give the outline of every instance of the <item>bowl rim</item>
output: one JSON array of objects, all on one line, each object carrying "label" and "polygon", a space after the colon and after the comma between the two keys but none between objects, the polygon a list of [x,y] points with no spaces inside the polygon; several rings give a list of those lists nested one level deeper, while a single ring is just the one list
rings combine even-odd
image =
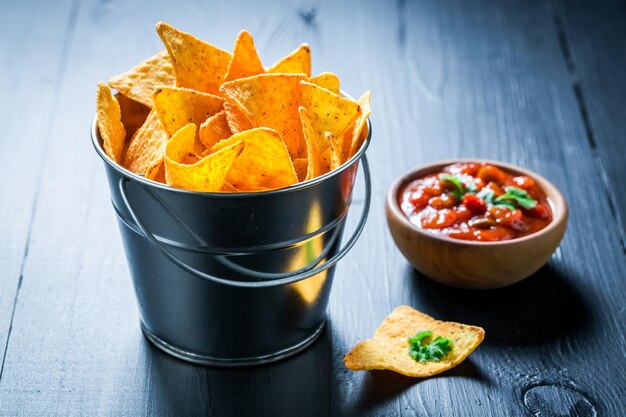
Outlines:
[{"label": "bowl rim", "polygon": [[[415,167],[396,178],[389,188],[386,197],[386,204],[389,209],[388,211],[406,227],[423,236],[444,242],[463,246],[482,247],[512,245],[539,238],[550,233],[568,219],[568,208],[566,202],[559,189],[544,177],[533,171],[508,163],[490,159],[480,158],[458,158],[452,159],[438,160]],[[489,163],[514,174],[518,173],[532,178],[539,183],[540,187],[545,194],[552,210],[553,217],[551,222],[544,228],[534,233],[522,237],[498,241],[476,241],[456,239],[443,235],[439,235],[418,227],[411,223],[399,206],[397,196],[404,185],[420,176],[435,172],[444,167],[456,163],[471,163]]]}]

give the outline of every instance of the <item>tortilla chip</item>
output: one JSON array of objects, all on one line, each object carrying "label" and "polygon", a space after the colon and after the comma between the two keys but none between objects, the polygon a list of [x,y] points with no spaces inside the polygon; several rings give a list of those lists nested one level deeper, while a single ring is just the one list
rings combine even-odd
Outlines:
[{"label": "tortilla chip", "polygon": [[227,121],[226,115],[224,111],[220,111],[214,115],[207,118],[207,120],[200,125],[199,134],[199,138],[206,148],[209,149],[217,143],[222,140],[230,137],[232,134]]},{"label": "tortilla chip", "polygon": [[329,170],[331,171],[339,167],[342,163],[342,153],[341,148],[334,136],[331,132],[325,132],[325,140],[329,143],[330,147],[327,151],[330,155],[330,163]]},{"label": "tortilla chip", "polygon": [[371,108],[370,104],[371,100],[371,91],[367,91],[357,100],[362,110],[361,114],[358,118],[353,127],[346,132],[343,137],[342,150],[344,156],[346,160],[354,156],[361,147],[367,136],[364,131],[364,129],[367,123],[367,120],[371,113]]},{"label": "tortilla chip", "polygon": [[305,177],[305,181],[321,175],[326,172],[327,172],[329,164],[323,159],[323,149],[320,149],[317,141],[315,133],[311,125],[309,114],[307,110],[301,106],[299,108],[299,115],[302,127],[304,141],[306,146],[307,156],[307,173]]},{"label": "tortilla chip", "polygon": [[131,69],[123,73],[109,79],[109,84],[120,93],[125,96],[143,104],[151,108],[153,107],[152,96],[153,90],[158,86],[173,86],[176,82],[169,55],[166,49],[135,66]]},{"label": "tortilla chip", "polygon": [[97,95],[97,124],[102,140],[105,153],[114,161],[118,163],[122,160],[125,142],[126,132],[121,120],[121,112],[119,103],[112,93],[110,87],[99,81]]},{"label": "tortilla chip", "polygon": [[301,81],[301,92],[300,105],[305,107],[308,110],[312,126],[317,136],[317,141],[323,143],[325,132],[331,132],[335,138],[341,137],[360,115],[361,111],[359,104],[349,99],[340,96],[315,84],[304,81]]},{"label": "tortilla chip", "polygon": [[224,101],[223,105],[228,125],[232,133],[237,133],[252,129],[253,127],[251,122],[237,106],[232,104],[227,101]]},{"label": "tortilla chip", "polygon": [[206,93],[184,88],[172,87],[159,87],[154,91],[153,98],[155,109],[166,132],[171,136],[188,123],[193,123],[198,126],[208,119],[207,118],[221,111],[223,100],[219,97]]},{"label": "tortilla chip", "polygon": [[141,103],[131,99],[122,94],[117,94],[115,97],[117,98],[121,112],[121,120],[126,132],[126,140],[128,143],[134,134],[144,123],[151,109]]},{"label": "tortilla chip", "polygon": [[192,164],[185,163],[189,156],[195,157],[194,151],[196,132],[196,125],[191,122],[175,133],[167,143],[165,159],[165,174],[167,185],[192,191],[208,192],[221,191],[226,177],[233,163],[245,147],[243,141],[234,142],[229,146],[207,156]]},{"label": "tortilla chip", "polygon": [[225,181],[223,186],[222,189],[223,192],[240,192],[240,190],[239,190],[231,184],[226,181]]},{"label": "tortilla chip", "polygon": [[308,162],[308,158],[297,158],[292,161],[292,162],[297,175],[298,179],[300,182],[305,181],[305,180],[307,176]]},{"label": "tortilla chip", "polygon": [[[251,123],[253,127],[267,127],[278,131],[283,139],[292,158],[305,157],[306,151],[298,116],[298,103],[300,88],[299,82],[304,79],[304,75],[284,74],[261,74],[224,83],[220,90],[225,99],[238,108]],[[231,130],[235,130],[231,124]]]},{"label": "tortilla chip", "polygon": [[208,93],[217,94],[222,83],[232,57],[230,53],[198,39],[190,34],[180,31],[165,23],[159,22],[156,26],[157,31],[168,51],[172,63],[177,85]]},{"label": "tortilla chip", "polygon": [[166,184],[165,173],[165,168],[163,160],[161,162],[146,173],[145,178],[148,179],[156,181],[162,183]]},{"label": "tortilla chip", "polygon": [[239,34],[236,40],[232,58],[225,76],[225,81],[229,81],[264,73],[265,70],[257,53],[252,36],[247,31],[242,30]]},{"label": "tortilla chip", "polygon": [[227,175],[226,180],[240,191],[254,191],[272,189],[284,187],[297,183],[298,179],[286,147],[279,134],[274,130],[262,127],[250,130],[236,134],[216,144],[210,151],[215,152],[240,141],[244,141],[245,147],[240,156],[236,159]]},{"label": "tortilla chip", "polygon": [[152,179],[156,178],[158,170],[162,164],[168,137],[160,122],[156,111],[152,109],[142,127],[135,133],[125,153],[123,166],[127,169],[140,175],[144,175],[148,178]]},{"label": "tortilla chip", "polygon": [[[452,322],[439,321],[408,306],[400,306],[389,315],[375,332],[374,337],[358,344],[344,358],[345,365],[352,370],[391,370],[407,376],[416,377],[426,377],[441,373],[458,365],[484,340],[484,330],[479,327]],[[442,336],[452,340],[452,350],[438,362],[420,362],[413,359],[409,356],[409,345],[408,338],[415,335],[419,330],[431,330],[434,336]]]},{"label": "tortilla chip", "polygon": [[307,43],[303,43],[295,50],[290,54],[280,60],[268,69],[267,73],[301,74],[305,74],[307,78],[311,76],[311,54],[309,45]]},{"label": "tortilla chip", "polygon": [[336,94],[340,95],[340,81],[337,75],[331,72],[325,72],[309,78],[308,81],[312,83],[316,84],[331,91]]}]

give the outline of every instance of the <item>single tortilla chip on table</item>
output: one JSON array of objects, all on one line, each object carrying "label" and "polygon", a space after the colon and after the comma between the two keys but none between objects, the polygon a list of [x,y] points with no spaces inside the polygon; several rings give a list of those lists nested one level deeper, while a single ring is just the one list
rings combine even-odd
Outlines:
[{"label": "single tortilla chip on table", "polygon": [[278,131],[283,139],[292,158],[305,157],[306,151],[298,115],[298,102],[300,94],[300,81],[304,79],[304,74],[261,74],[254,76],[235,80],[224,83],[220,89],[222,96],[240,111],[251,123],[253,127],[267,127]]},{"label": "single tortilla chip on table", "polygon": [[126,134],[124,126],[122,123],[120,106],[118,100],[113,95],[110,87],[101,82],[98,85],[96,105],[97,109],[97,123],[103,143],[103,147],[106,153],[111,159],[117,163],[121,162],[123,156]]},{"label": "single tortilla chip on table", "polygon": [[268,73],[302,74],[305,74],[307,78],[311,76],[311,54],[310,47],[307,43],[303,43],[294,51],[281,59],[267,70]]},{"label": "single tortilla chip on table", "polygon": [[167,50],[163,50],[152,57],[142,62],[125,72],[109,79],[109,84],[121,94],[150,108],[153,108],[152,96],[153,90],[158,86],[174,86],[176,82],[172,65]]},{"label": "single tortilla chip on table", "polygon": [[130,171],[140,175],[144,175],[149,179],[157,179],[159,170],[163,163],[163,158],[165,154],[165,147],[168,140],[168,136],[161,124],[155,110],[152,110],[149,114],[144,123],[137,131],[131,140],[125,154],[123,166]]},{"label": "single tortilla chip on table", "polygon": [[[164,162],[166,183],[171,186],[192,191],[207,192],[221,191],[224,186],[226,177],[233,163],[244,149],[244,141],[238,141],[196,161],[197,156],[194,152],[196,132],[196,125],[191,122],[174,134],[167,144]],[[195,162],[187,164],[190,160]]]},{"label": "single tortilla chip on table", "polygon": [[210,152],[216,152],[240,141],[244,142],[245,148],[233,164],[225,180],[240,191],[258,191],[285,187],[297,183],[298,179],[287,149],[279,134],[275,130],[261,127],[236,134],[222,141],[211,148]]},{"label": "single tortilla chip on table", "polygon": [[229,81],[264,73],[265,71],[255,47],[253,38],[249,32],[242,30],[239,34],[236,40],[231,60],[225,77],[225,81]]},{"label": "single tortilla chip on table", "polygon": [[[410,377],[426,377],[438,374],[454,367],[461,363],[484,339],[484,330],[480,327],[451,322],[439,321],[408,306],[400,306],[389,315],[375,332],[374,337],[358,344],[345,356],[344,363],[350,370],[390,370]],[[425,329],[431,330],[433,334],[447,338],[452,342],[452,349],[439,361],[420,362],[415,360],[408,354],[409,350],[408,338],[414,336],[416,332]]]},{"label": "single tortilla chip on table", "polygon": [[325,72],[309,78],[308,81],[314,84],[316,84],[336,94],[341,95],[340,90],[340,82],[339,77],[335,74],[331,72]]},{"label": "single tortilla chip on table", "polygon": [[200,40],[192,35],[181,31],[163,22],[159,22],[156,26],[157,31],[168,51],[174,71],[177,86],[188,88],[217,95],[220,86],[223,82],[232,57],[230,53]]}]

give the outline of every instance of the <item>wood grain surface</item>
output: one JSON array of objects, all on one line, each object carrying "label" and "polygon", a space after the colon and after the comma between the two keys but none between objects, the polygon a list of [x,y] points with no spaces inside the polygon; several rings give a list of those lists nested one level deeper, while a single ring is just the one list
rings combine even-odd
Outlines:
[{"label": "wood grain surface", "polygon": [[[567,1],[539,2],[484,0],[365,1],[167,2],[72,0],[68,1],[0,2],[3,24],[0,42],[0,272],[0,416],[18,416],[620,416],[626,414],[626,286],[624,169],[626,86],[625,7],[616,0],[600,2]],[[96,84],[163,49],[153,27],[160,19],[229,50],[239,30],[246,27],[254,36],[264,64],[269,65],[304,41],[311,44],[314,72],[336,71],[345,91],[357,95],[369,88],[373,95],[373,141],[368,151],[373,173],[373,208],[365,232],[351,253],[338,266],[330,302],[328,327],[320,339],[303,353],[272,365],[238,369],[222,369],[190,365],[158,351],[141,335],[135,300],[101,162],[91,147],[89,129],[94,110]],[[475,291],[453,289],[432,282],[412,270],[394,245],[384,219],[384,195],[394,178],[422,163],[457,157],[495,158],[537,171],[559,187],[570,206],[570,223],[565,238],[547,266],[523,282],[501,290]],[[402,303],[439,318],[484,326],[486,341],[461,366],[435,378],[411,379],[387,372],[352,372],[343,367],[343,355],[360,340],[370,337],[383,318]],[[358,186],[352,209],[356,214],[363,203]]]}]

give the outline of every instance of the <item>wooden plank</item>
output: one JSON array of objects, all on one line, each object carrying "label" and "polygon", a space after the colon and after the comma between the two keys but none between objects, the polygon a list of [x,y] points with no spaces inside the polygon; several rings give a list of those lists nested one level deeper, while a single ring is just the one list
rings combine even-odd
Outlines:
[{"label": "wooden plank", "polygon": [[[0,3],[0,14],[3,18],[3,40],[0,44],[0,93],[3,98],[0,102],[0,162],[1,191],[3,196],[0,200],[0,234],[3,243],[0,252],[0,325],[0,378],[2,377],[5,348],[10,334],[16,295],[19,290],[25,259],[28,253],[28,244],[47,146],[50,139],[49,127],[57,113],[57,83],[65,70],[66,50],[71,30],[71,1],[65,1],[52,5],[41,1],[28,3],[22,2],[14,4],[4,2]],[[40,24],[45,18],[48,24]]]},{"label": "wooden plank", "polygon": [[623,115],[626,102],[626,78],[623,73],[626,63],[626,15],[623,2],[610,0],[605,2],[561,1],[556,3],[554,10],[555,27],[561,38],[561,48],[570,73],[570,81],[575,91],[581,113],[584,119],[587,136],[599,168],[604,172],[603,181],[605,196],[604,201],[610,208],[617,220],[623,247],[626,252],[626,195],[619,191],[619,180],[624,174],[623,152],[626,134],[626,120]]},{"label": "wooden plank", "polygon": [[[602,181],[586,138],[585,128],[562,55],[549,4],[500,2],[426,1],[422,2],[399,2],[395,11],[386,3],[348,4],[342,9],[327,12],[344,16],[355,10],[356,19],[347,21],[364,48],[352,48],[343,62],[350,74],[373,89],[374,137],[370,150],[374,174],[374,208],[367,229],[351,255],[339,266],[331,301],[332,334],[335,376],[333,409],[336,415],[521,415],[526,412],[553,415],[590,415],[593,406],[598,414],[619,415],[624,408],[624,315],[623,304],[626,266],[619,247],[619,236],[602,190]],[[567,236],[547,267],[527,281],[505,290],[482,292],[454,290],[432,283],[413,271],[398,252],[386,230],[382,197],[395,177],[419,163],[458,156],[494,158],[525,166],[546,176],[563,191],[572,212]],[[408,304],[440,318],[482,325],[487,330],[487,339],[467,364],[443,377],[414,382],[382,373],[351,373],[342,366],[342,357],[357,341],[369,336],[387,313],[399,304]],[[324,32],[329,43],[338,35]]]}]

